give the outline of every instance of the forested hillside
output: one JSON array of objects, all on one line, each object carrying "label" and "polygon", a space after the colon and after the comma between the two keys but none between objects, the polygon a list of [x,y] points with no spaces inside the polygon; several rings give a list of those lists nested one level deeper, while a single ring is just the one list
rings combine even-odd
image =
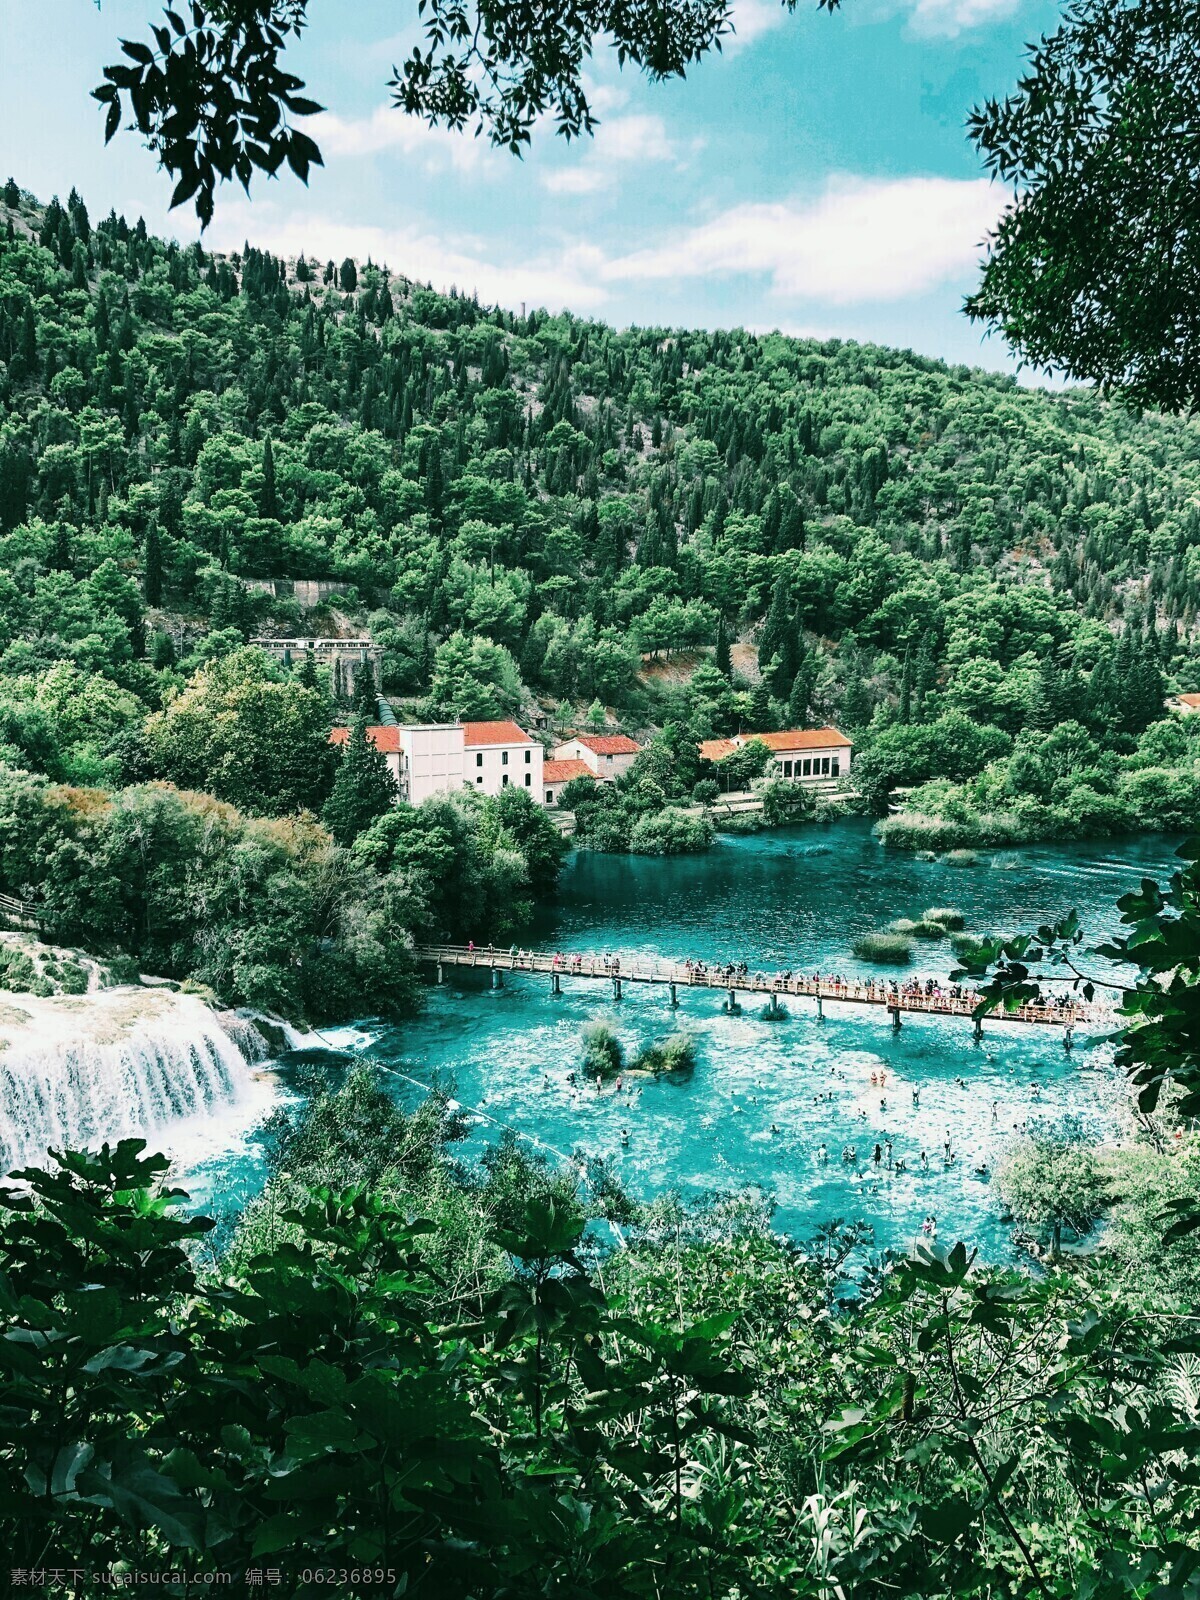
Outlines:
[{"label": "forested hillside", "polygon": [[[1156,416],[1137,418],[1081,392],[1052,396],[905,352],[726,331],[625,330],[536,311],[524,317],[413,283],[370,263],[284,262],[251,247],[227,259],[156,240],[118,216],[93,222],[78,195],[41,207],[10,181],[0,203],[0,758],[33,776],[8,780],[10,816],[41,794],[55,846],[6,844],[5,890],[48,901],[65,894],[53,851],[69,849],[108,876],[55,913],[64,938],[100,924],[167,970],[202,971],[237,998],[284,957],[248,947],[236,982],[225,931],[205,957],[191,902],[148,918],[115,835],[144,830],[128,813],[186,805],[157,779],[215,796],[229,841],[252,839],[264,872],[306,873],[332,842],[315,823],[291,820],[326,805],[335,767],[325,741],[342,685],[302,662],[289,671],[244,645],[253,634],[370,633],[382,650],[382,689],[402,714],[485,717],[542,707],[562,724],[585,718],[659,736],[634,779],[640,809],[690,794],[699,777],[694,740],[731,731],[832,719],[856,737],[858,788],[876,809],[894,786],[939,781],[916,796],[959,844],[988,825],[1005,838],[1077,827],[1174,826],[1197,809],[1196,743],[1178,720],[1162,727],[1164,689],[1200,685],[1193,635],[1200,596],[1200,425]],[[461,933],[393,836],[355,857],[372,886],[337,936],[376,937],[379,917]],[[463,891],[476,929],[544,875],[527,818],[524,840],[483,827],[477,850],[488,892]],[[252,584],[277,577],[343,584],[316,613]],[[379,909],[377,877],[404,868],[405,909]]]}]

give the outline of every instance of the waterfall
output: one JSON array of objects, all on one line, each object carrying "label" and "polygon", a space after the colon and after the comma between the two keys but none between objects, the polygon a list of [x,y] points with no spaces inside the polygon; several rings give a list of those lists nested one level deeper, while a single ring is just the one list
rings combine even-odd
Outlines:
[{"label": "waterfall", "polygon": [[174,1151],[193,1134],[212,1135],[221,1123],[255,1121],[272,1097],[250,1064],[274,1053],[250,1018],[219,1017],[197,997],[163,990],[117,989],[76,997],[43,1000],[22,995],[0,1006],[0,1174],[44,1161],[46,1149],[82,1149],[128,1137],[145,1137],[152,1147]]}]

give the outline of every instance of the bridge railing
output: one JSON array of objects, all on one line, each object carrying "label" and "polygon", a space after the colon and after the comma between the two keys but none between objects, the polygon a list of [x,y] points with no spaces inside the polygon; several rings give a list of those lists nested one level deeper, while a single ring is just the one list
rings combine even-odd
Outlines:
[{"label": "bridge railing", "polygon": [[[979,998],[970,990],[929,994],[895,989],[885,983],[872,980],[841,981],[761,972],[741,973],[710,966],[629,958],[593,952],[561,953],[455,945],[422,946],[415,951],[420,959],[443,964],[536,973],[730,990],[768,995],[788,995],[857,1004],[872,1004],[903,1012],[971,1017]],[[1064,997],[996,1013],[996,1020],[1070,1024],[1100,1021],[1107,1015],[1102,1008]]]}]

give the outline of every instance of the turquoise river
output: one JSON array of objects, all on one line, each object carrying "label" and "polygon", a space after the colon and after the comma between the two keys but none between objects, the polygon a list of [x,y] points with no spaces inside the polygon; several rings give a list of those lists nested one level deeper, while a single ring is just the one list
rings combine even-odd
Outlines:
[{"label": "turquoise river", "polygon": [[[603,1155],[630,1191],[643,1198],[674,1188],[686,1196],[757,1188],[775,1198],[777,1225],[801,1238],[829,1218],[869,1221],[880,1245],[907,1246],[933,1214],[940,1239],[963,1237],[997,1258],[1012,1248],[989,1182],[975,1168],[995,1161],[1015,1131],[1070,1119],[1098,1138],[1119,1138],[1127,1127],[1126,1098],[1104,1039],[1081,1036],[1068,1056],[1059,1030],[989,1020],[978,1045],[966,1019],[912,1017],[894,1034],[882,1009],[828,1005],[822,1022],[811,1001],[791,1000],[786,1021],[766,1021],[759,1001],[746,996],[742,1016],[724,1015],[720,991],[682,991],[674,1013],[665,989],[630,984],[617,1005],[607,984],[563,978],[563,994],[552,996],[549,978],[506,974],[503,988],[493,992],[484,973],[450,973],[444,987],[429,986],[421,1015],[394,1025],[364,1022],[330,1036],[340,1046],[364,1050],[388,1069],[398,1097],[408,1100],[436,1080],[478,1116],[470,1145],[481,1146],[508,1125],[558,1158]],[[750,969],[869,973],[850,953],[855,937],[935,905],[958,907],[970,932],[1010,933],[1078,909],[1091,944],[1117,928],[1116,899],[1147,875],[1163,878],[1171,870],[1173,842],[1160,837],[985,853],[970,867],[883,851],[864,822],[724,839],[706,856],[665,859],[574,853],[563,872],[558,900],[521,942],[553,951],[593,950],[748,963]],[[596,1018],[612,1024],[631,1055],[641,1043],[684,1029],[697,1041],[698,1067],[685,1082],[638,1080],[636,1095],[574,1084],[583,1027]],[[185,1174],[196,1200],[237,1207],[259,1187],[263,1162],[260,1136],[251,1128],[236,1146]],[[910,972],[945,978],[955,961],[946,943],[917,943]],[[874,1146],[889,1140],[903,1171],[873,1161]],[[947,1167],[941,1151],[948,1138],[958,1158]],[[847,1143],[859,1153],[856,1165],[840,1159]],[[290,1074],[286,1059],[277,1069],[284,1094]]]}]

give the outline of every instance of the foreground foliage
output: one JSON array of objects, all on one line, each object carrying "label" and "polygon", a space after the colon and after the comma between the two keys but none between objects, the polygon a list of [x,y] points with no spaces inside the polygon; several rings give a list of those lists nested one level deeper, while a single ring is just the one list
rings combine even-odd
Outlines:
[{"label": "foreground foliage", "polygon": [[[1195,1321],[1146,1304],[1104,1273],[1033,1280],[976,1269],[962,1246],[894,1266],[844,1309],[833,1301],[848,1242],[836,1226],[807,1253],[783,1243],[744,1205],[686,1214],[667,1202],[640,1215],[623,1251],[597,1257],[574,1186],[501,1146],[482,1180],[457,1176],[438,1146],[449,1113],[434,1100],[412,1123],[360,1079],[317,1106],[316,1125],[293,1136],[226,1269],[196,1265],[209,1222],[178,1213],[178,1194],[157,1188],[165,1163],[129,1143],[93,1156],[67,1155],[5,1197],[0,1249],[5,1337],[0,1343],[0,1526],[13,1568],[31,1568],[61,1549],[88,1566],[124,1559],[144,1568],[288,1568],[297,1593],[317,1593],[301,1568],[371,1568],[371,1589],[434,1596],[831,1596],[856,1594],[1118,1596],[1194,1593],[1200,1570],[1193,1532],[1200,1510]],[[358,1170],[368,1186],[307,1189],[304,1180],[326,1163]],[[415,1201],[438,1219],[413,1221]]]}]

